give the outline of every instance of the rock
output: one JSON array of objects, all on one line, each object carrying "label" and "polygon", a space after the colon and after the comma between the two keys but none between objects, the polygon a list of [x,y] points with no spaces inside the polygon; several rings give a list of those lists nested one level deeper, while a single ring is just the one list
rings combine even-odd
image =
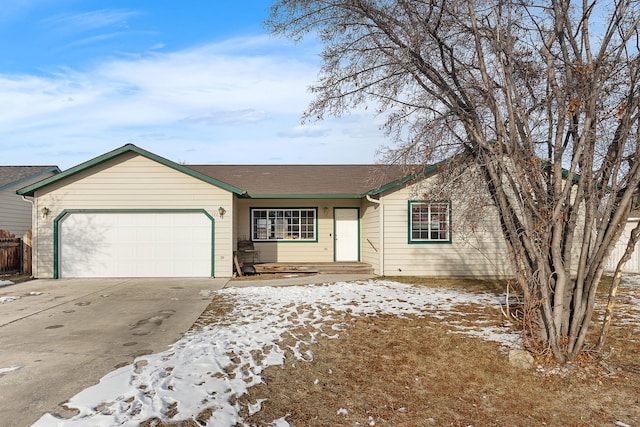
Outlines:
[{"label": "rock", "polygon": [[513,366],[523,369],[532,369],[535,362],[533,356],[527,350],[514,349],[509,352],[509,363]]}]

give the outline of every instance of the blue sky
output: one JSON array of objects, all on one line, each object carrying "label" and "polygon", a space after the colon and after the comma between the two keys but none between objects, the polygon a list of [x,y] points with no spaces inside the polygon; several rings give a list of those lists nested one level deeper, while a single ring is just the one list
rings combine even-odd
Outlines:
[{"label": "blue sky", "polygon": [[299,118],[312,97],[306,89],[315,82],[319,68],[319,46],[311,39],[298,44],[269,35],[262,24],[268,13],[269,0],[230,1],[210,0],[171,1],[113,0],[14,0],[0,9],[0,165],[28,165],[53,164],[65,169],[128,143],[132,143],[177,162],[235,164],[374,163],[377,149],[388,142],[379,128],[381,120],[364,111],[302,125]]}]

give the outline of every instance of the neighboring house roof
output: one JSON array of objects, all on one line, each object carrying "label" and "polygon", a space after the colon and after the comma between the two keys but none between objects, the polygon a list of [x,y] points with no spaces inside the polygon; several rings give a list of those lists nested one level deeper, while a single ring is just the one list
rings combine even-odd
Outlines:
[{"label": "neighboring house roof", "polygon": [[17,193],[21,195],[33,196],[35,191],[48,185],[66,178],[103,163],[128,152],[133,152],[191,176],[222,188],[239,195],[245,194],[242,190],[226,184],[218,180],[201,174],[196,171],[140,148],[132,144],[126,144],[126,145],[64,171],[59,174],[18,190]]},{"label": "neighboring house roof", "polygon": [[311,197],[362,197],[375,189],[398,180],[410,174],[408,168],[396,165],[355,165],[188,165],[187,167],[205,175],[215,178],[228,184],[246,191],[249,197],[256,198]]},{"label": "neighboring house roof", "polygon": [[57,166],[0,166],[0,191],[10,187],[15,186],[32,179],[52,173],[57,174],[61,172]]}]

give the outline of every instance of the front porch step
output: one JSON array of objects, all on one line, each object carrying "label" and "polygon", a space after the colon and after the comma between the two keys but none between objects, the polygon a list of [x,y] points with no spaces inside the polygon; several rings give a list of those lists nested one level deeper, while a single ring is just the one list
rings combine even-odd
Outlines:
[{"label": "front porch step", "polygon": [[310,274],[314,273],[337,274],[374,274],[373,268],[369,263],[353,262],[337,262],[333,263],[262,263],[254,264],[253,266],[257,274],[274,273],[306,273]]}]

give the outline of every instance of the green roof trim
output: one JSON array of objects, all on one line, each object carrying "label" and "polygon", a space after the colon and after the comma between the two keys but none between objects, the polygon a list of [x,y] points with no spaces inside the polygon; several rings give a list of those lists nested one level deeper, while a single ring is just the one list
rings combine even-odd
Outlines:
[{"label": "green roof trim", "polygon": [[86,170],[129,152],[133,152],[142,156],[200,180],[214,185],[241,196],[246,194],[246,191],[234,187],[207,176],[181,165],[131,144],[127,144],[119,148],[73,167],[65,171],[29,186],[23,188],[17,191],[18,195],[33,196],[34,192],[46,186]]},{"label": "green roof trim", "polygon": [[360,194],[262,194],[254,195],[246,194],[246,197],[252,199],[356,199],[364,197],[366,195]]},{"label": "green roof trim", "polygon": [[[551,171],[554,167],[554,164],[547,160],[545,160],[541,162],[542,168],[547,171]],[[561,173],[561,175],[563,179],[565,179],[569,178],[570,171],[562,166]],[[576,183],[581,179],[581,175],[577,173],[574,173],[572,179],[572,183]]]},{"label": "green roof trim", "polygon": [[[427,166],[417,172],[398,179],[362,195],[360,197],[364,197],[367,195],[376,195],[404,184],[408,182],[432,173],[438,170],[443,164],[451,162],[455,157],[444,160],[433,165]],[[541,163],[544,169],[549,170],[554,166],[549,162],[546,161]],[[569,176],[569,170],[562,168],[562,177],[566,180]],[[580,178],[580,174],[573,174],[572,183],[576,183]]]},{"label": "green roof trim", "polygon": [[360,196],[364,197],[367,195],[376,195],[404,184],[408,182],[427,175],[437,170],[442,162],[424,168],[417,172],[406,176],[391,182],[368,192]]},{"label": "green roof trim", "polygon": [[5,189],[27,181],[37,177],[45,175],[49,173],[58,174],[62,171],[56,166],[48,168],[37,173],[23,178],[6,184],[0,187],[0,191]]}]

